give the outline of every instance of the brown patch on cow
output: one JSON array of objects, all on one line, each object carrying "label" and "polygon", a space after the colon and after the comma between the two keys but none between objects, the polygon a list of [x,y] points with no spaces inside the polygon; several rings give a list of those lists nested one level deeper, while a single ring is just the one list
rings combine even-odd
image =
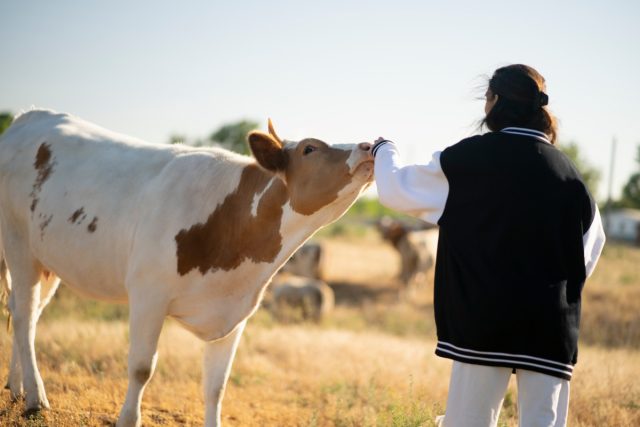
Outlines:
[{"label": "brown patch on cow", "polygon": [[68,218],[68,222],[74,224],[78,223],[79,225],[82,221],[86,216],[87,215],[82,216],[84,213],[84,209],[82,206],[81,208],[77,210]]},{"label": "brown patch on cow", "polygon": [[[310,138],[301,141],[289,154],[289,163],[286,174],[291,200],[291,207],[297,212],[304,215],[310,215],[337,199],[339,192],[353,180],[347,160],[352,152],[331,147],[319,140]],[[310,154],[304,155],[305,148],[309,145],[313,146],[316,150]]]},{"label": "brown patch on cow", "polygon": [[44,237],[46,227],[47,228],[51,221],[53,217],[53,214],[49,215],[39,214],[39,218],[41,219],[40,225],[39,223],[40,235],[41,239],[45,238]]},{"label": "brown patch on cow", "polygon": [[223,385],[218,387],[214,390],[209,392],[207,396],[214,405],[215,407],[219,404],[221,399],[225,392],[226,386],[227,385]]},{"label": "brown patch on cow", "polygon": [[384,219],[378,223],[377,227],[381,234],[383,239],[387,240],[397,249],[401,240],[406,236],[408,232],[407,228],[397,221],[387,220],[389,219]]},{"label": "brown patch on cow", "polygon": [[36,158],[34,163],[34,167],[38,170],[43,170],[49,167],[52,155],[49,143],[43,142],[40,146],[36,154]]},{"label": "brown patch on cow", "polygon": [[146,383],[149,379],[151,375],[151,370],[148,368],[139,368],[135,370],[134,376],[137,382],[141,384],[146,384]]},{"label": "brown patch on cow", "polygon": [[96,231],[98,218],[94,216],[91,222],[87,227],[88,231],[92,233]]},{"label": "brown patch on cow", "polygon": [[[37,197],[33,197],[32,202],[30,206],[31,213],[32,212],[34,212],[36,208],[39,201],[39,200]],[[33,192],[31,195],[33,196]]]},{"label": "brown patch on cow", "polygon": [[[280,251],[282,246],[282,237],[279,232],[284,206],[288,199],[287,189],[281,180],[266,172],[253,163],[243,169],[237,189],[226,197],[222,203],[211,213],[205,222],[196,224],[187,229],[180,230],[175,236],[177,261],[177,270],[180,275],[185,275],[196,268],[203,274],[220,269],[227,271],[236,268],[245,260],[257,262],[272,262]],[[252,203],[255,195],[264,192],[257,206],[256,216],[252,216]]]},{"label": "brown patch on cow", "polygon": [[33,165],[37,172],[36,180],[34,182],[30,195],[32,198],[32,202],[30,208],[32,213],[34,212],[39,201],[38,196],[42,188],[42,186],[50,176],[54,169],[53,168],[56,163],[52,160],[53,158],[49,143],[43,142],[38,149]]}]

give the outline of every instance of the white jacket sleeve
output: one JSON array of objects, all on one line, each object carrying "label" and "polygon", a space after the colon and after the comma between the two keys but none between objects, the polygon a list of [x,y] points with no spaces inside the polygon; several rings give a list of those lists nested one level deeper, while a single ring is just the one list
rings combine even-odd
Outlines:
[{"label": "white jacket sleeve", "polygon": [[376,150],[374,172],[380,202],[389,208],[418,217],[428,222],[436,224],[442,215],[448,197],[449,185],[440,165],[440,152],[435,152],[430,163],[426,165],[410,165],[402,167],[400,163],[398,150],[393,143],[385,143]]},{"label": "white jacket sleeve", "polygon": [[603,248],[606,240],[600,214],[597,205],[595,207],[595,214],[592,222],[587,232],[583,236],[584,254],[586,274],[587,279],[592,274],[594,270]]}]

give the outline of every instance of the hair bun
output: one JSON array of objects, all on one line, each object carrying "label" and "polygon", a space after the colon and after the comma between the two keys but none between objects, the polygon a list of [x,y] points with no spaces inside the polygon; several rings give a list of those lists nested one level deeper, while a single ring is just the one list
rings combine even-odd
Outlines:
[{"label": "hair bun", "polygon": [[541,91],[540,90],[538,97],[538,103],[540,107],[542,107],[548,105],[549,99],[548,95],[545,92]]}]

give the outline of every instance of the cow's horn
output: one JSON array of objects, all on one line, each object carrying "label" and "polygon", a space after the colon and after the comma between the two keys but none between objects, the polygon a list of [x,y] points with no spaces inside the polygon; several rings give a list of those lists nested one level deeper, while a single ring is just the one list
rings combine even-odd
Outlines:
[{"label": "cow's horn", "polygon": [[279,138],[274,129],[273,124],[270,118],[268,120],[268,130],[270,135],[281,145],[283,145],[283,143],[281,139]]}]

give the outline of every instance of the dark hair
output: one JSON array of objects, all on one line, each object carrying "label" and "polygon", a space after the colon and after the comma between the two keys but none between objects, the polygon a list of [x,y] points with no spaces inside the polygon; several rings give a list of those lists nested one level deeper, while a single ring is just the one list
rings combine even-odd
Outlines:
[{"label": "dark hair", "polygon": [[546,108],[548,97],[545,92],[545,79],[534,68],[521,64],[513,64],[497,69],[489,80],[488,89],[494,94],[499,96],[497,102],[482,121],[482,125],[486,125],[491,131],[497,131],[510,126],[529,128],[543,132],[547,135],[552,143],[556,143],[557,131],[557,120]]}]

